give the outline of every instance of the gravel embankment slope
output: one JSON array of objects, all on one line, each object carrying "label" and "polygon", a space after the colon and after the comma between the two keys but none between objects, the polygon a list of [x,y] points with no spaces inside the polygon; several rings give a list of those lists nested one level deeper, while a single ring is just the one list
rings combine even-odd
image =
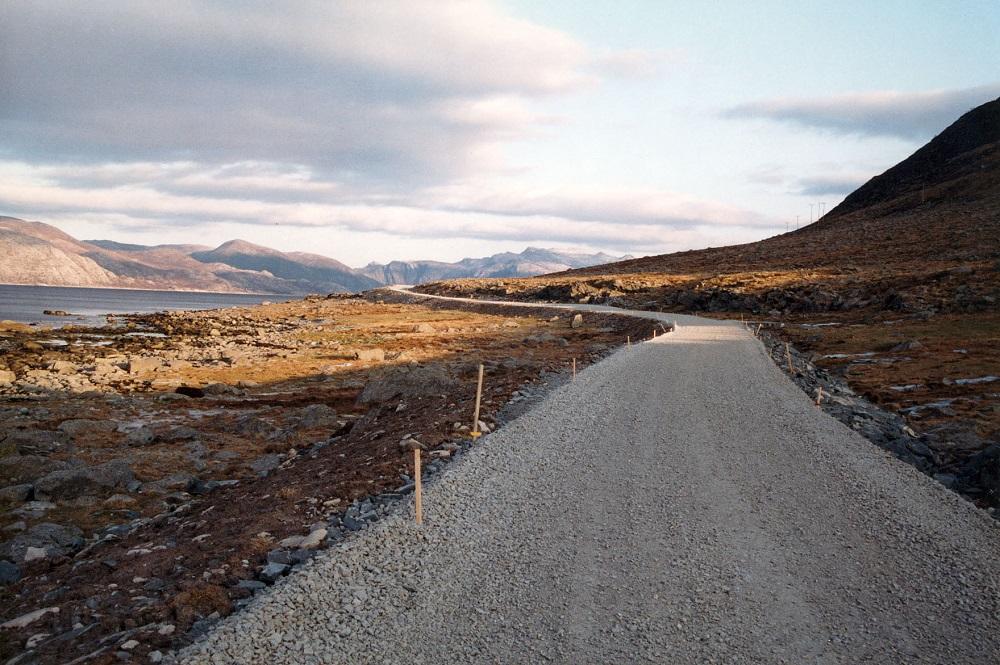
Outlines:
[{"label": "gravel embankment slope", "polygon": [[417,528],[408,509],[374,526],[343,546],[329,550],[180,656],[188,663],[536,663],[668,662],[673,663],[997,663],[1000,643],[1000,529],[993,520],[922,474],[891,457],[823,413],[773,365],[758,341],[737,324],[670,315],[682,324],[676,333],[626,349],[587,369],[534,410],[490,436],[425,492],[425,525]]}]

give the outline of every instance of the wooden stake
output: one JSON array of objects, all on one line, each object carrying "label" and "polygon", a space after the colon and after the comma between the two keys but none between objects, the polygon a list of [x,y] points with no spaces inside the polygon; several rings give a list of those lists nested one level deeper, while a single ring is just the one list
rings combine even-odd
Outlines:
[{"label": "wooden stake", "polygon": [[786,342],[785,344],[786,356],[788,368],[789,373],[794,374],[795,370],[792,361],[789,344]]},{"label": "wooden stake", "polygon": [[481,400],[484,372],[484,368],[483,364],[479,364],[478,372],[477,389],[475,402],[474,417],[471,435],[473,438],[477,438],[482,434],[479,430],[479,420]]},{"label": "wooden stake", "polygon": [[760,323],[755,334],[757,335],[755,336],[759,336],[763,325],[763,323]]},{"label": "wooden stake", "polygon": [[414,447],[414,479],[415,521],[417,525],[422,524],[422,495],[421,462],[421,451],[418,447]]},{"label": "wooden stake", "polygon": [[819,407],[823,398],[823,390],[821,386],[820,385],[817,389],[817,393],[815,405]]},{"label": "wooden stake", "polygon": [[630,336],[627,336],[627,347],[629,347],[631,346],[630,341]]},{"label": "wooden stake", "polygon": [[575,356],[572,360],[572,376],[574,381],[575,381],[576,375],[576,361]]}]

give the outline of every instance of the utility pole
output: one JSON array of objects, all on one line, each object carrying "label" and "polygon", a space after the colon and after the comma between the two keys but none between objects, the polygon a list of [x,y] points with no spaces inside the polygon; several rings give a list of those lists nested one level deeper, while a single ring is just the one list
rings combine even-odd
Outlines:
[{"label": "utility pole", "polygon": [[824,214],[825,214],[825,209],[826,203],[824,202],[820,202],[820,211],[819,215],[821,219]]},{"label": "utility pole", "polygon": [[796,230],[798,230],[800,226],[800,215],[796,215],[796,227],[795,225]]},{"label": "utility pole", "polygon": [[813,223],[814,210],[815,204],[810,202],[809,207],[810,205],[810,217],[809,224]]}]

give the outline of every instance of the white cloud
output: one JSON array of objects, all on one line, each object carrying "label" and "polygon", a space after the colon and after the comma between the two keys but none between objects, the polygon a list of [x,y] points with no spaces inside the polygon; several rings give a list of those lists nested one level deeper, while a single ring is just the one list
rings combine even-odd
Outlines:
[{"label": "white cloud", "polygon": [[924,140],[936,135],[970,109],[1000,96],[1000,83],[963,89],[912,92],[882,91],[847,94],[818,98],[780,98],[742,104],[723,111],[723,117],[741,119],[759,118],[828,130],[837,133],[896,137],[909,140]]}]

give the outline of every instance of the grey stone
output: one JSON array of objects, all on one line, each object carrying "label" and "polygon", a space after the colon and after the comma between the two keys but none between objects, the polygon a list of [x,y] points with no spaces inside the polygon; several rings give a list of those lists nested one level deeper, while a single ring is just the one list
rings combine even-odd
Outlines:
[{"label": "grey stone", "polygon": [[324,404],[313,404],[302,408],[298,412],[296,418],[300,427],[308,429],[322,427],[331,427],[337,425],[337,412],[332,408]]},{"label": "grey stone", "polygon": [[260,581],[256,580],[240,580],[237,585],[239,588],[248,590],[252,592],[255,592],[260,590],[266,588],[266,584]]},{"label": "grey stone", "polygon": [[0,557],[15,562],[23,561],[29,547],[44,549],[50,556],[71,554],[81,548],[84,544],[83,533],[79,528],[69,525],[60,525],[52,523],[42,523],[34,526],[10,540],[0,545]]},{"label": "grey stone", "polygon": [[84,419],[82,418],[65,420],[58,426],[58,430],[66,433],[69,437],[75,441],[88,436],[105,434],[109,434],[115,432],[118,424],[110,420],[106,420]]},{"label": "grey stone", "polygon": [[6,487],[0,490],[0,502],[5,503],[23,503],[31,498],[33,487],[31,484],[19,484]]},{"label": "grey stone", "polygon": [[5,586],[17,582],[21,576],[21,572],[18,566],[6,560],[0,560],[0,586]]},{"label": "grey stone", "polygon": [[282,455],[274,454],[267,454],[256,459],[248,465],[258,476],[265,477],[280,465],[283,459]]},{"label": "grey stone", "polygon": [[155,441],[156,437],[155,433],[147,426],[142,426],[126,434],[125,443],[130,446],[144,446],[152,444]]},{"label": "grey stone", "polygon": [[446,393],[458,384],[456,377],[441,366],[394,367],[371,378],[358,398],[358,403],[363,404],[386,402],[398,396],[411,397]]},{"label": "grey stone", "polygon": [[3,441],[4,447],[12,449],[22,455],[47,455],[66,447],[68,437],[64,432],[43,430],[16,430],[7,434]]},{"label": "grey stone", "polygon": [[288,564],[274,563],[273,562],[265,565],[259,574],[259,578],[268,583],[272,583],[286,573],[290,568]]},{"label": "grey stone", "polygon": [[93,495],[109,489],[123,488],[135,478],[125,460],[113,460],[95,467],[76,467],[49,473],[35,482],[35,496],[42,500],[56,499],[61,500],[71,499],[86,495]]}]

